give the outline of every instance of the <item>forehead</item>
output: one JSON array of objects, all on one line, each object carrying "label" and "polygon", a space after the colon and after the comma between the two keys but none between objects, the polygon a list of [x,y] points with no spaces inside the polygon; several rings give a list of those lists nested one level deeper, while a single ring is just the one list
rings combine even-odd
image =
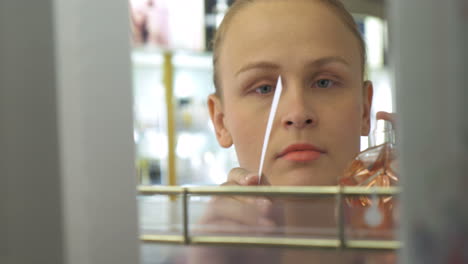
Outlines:
[{"label": "forehead", "polygon": [[318,59],[322,56],[331,56],[340,57],[348,61],[351,66],[360,69],[360,51],[358,41],[350,30],[339,16],[338,12],[320,1],[306,0],[277,0],[275,1],[259,1],[249,4],[233,17],[228,26],[220,52],[220,61],[223,67],[227,67],[230,71],[253,59],[266,60],[284,60],[286,56],[307,60]]}]

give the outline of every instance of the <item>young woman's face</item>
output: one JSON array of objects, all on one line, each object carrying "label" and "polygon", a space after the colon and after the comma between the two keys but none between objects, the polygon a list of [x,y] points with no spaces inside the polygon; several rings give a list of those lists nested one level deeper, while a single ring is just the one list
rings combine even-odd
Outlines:
[{"label": "young woman's face", "polygon": [[210,97],[211,112],[219,142],[224,148],[234,144],[241,167],[256,173],[258,169],[267,121],[277,80],[281,74],[283,82],[283,91],[279,104],[264,164],[264,175],[272,185],[333,185],[351,160],[360,150],[360,135],[367,135],[369,128],[369,115],[372,96],[372,85],[362,82],[361,57],[358,41],[333,10],[317,1],[262,1],[251,4],[236,14],[229,26],[219,52],[218,71],[222,94],[222,101],[215,96]]}]

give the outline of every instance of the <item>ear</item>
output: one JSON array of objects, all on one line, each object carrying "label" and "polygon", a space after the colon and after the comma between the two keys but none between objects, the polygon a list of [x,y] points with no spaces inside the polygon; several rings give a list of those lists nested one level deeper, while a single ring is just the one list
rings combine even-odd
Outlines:
[{"label": "ear", "polygon": [[371,110],[373,95],[373,85],[371,81],[365,81],[363,85],[363,107],[361,131],[361,136],[368,136],[370,132],[371,122]]},{"label": "ear", "polygon": [[233,143],[231,135],[229,131],[225,125],[225,118],[224,111],[220,97],[215,94],[211,94],[208,98],[208,106],[211,120],[214,126],[215,132],[218,142],[222,147],[227,148],[231,147]]}]

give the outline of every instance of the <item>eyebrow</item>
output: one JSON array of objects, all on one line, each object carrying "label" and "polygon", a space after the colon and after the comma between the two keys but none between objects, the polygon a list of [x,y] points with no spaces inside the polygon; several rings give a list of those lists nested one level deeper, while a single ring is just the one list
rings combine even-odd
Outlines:
[{"label": "eyebrow", "polygon": [[[321,67],[328,64],[335,63],[339,63],[344,65],[350,67],[350,63],[343,58],[338,56],[330,56],[328,57],[324,57],[310,62],[305,65],[305,68],[316,67]],[[280,66],[274,63],[265,61],[259,61],[261,62],[256,62],[250,63],[244,66],[239,70],[237,71],[235,75],[237,76],[242,73],[253,69],[279,70]]]}]

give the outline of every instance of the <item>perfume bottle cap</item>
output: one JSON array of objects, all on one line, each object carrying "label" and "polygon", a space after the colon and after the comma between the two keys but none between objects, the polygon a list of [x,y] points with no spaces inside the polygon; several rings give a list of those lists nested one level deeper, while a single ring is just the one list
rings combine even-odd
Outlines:
[{"label": "perfume bottle cap", "polygon": [[369,136],[369,142],[370,146],[375,146],[387,143],[395,144],[395,133],[391,122],[386,120],[377,120],[375,124],[375,128]]}]

